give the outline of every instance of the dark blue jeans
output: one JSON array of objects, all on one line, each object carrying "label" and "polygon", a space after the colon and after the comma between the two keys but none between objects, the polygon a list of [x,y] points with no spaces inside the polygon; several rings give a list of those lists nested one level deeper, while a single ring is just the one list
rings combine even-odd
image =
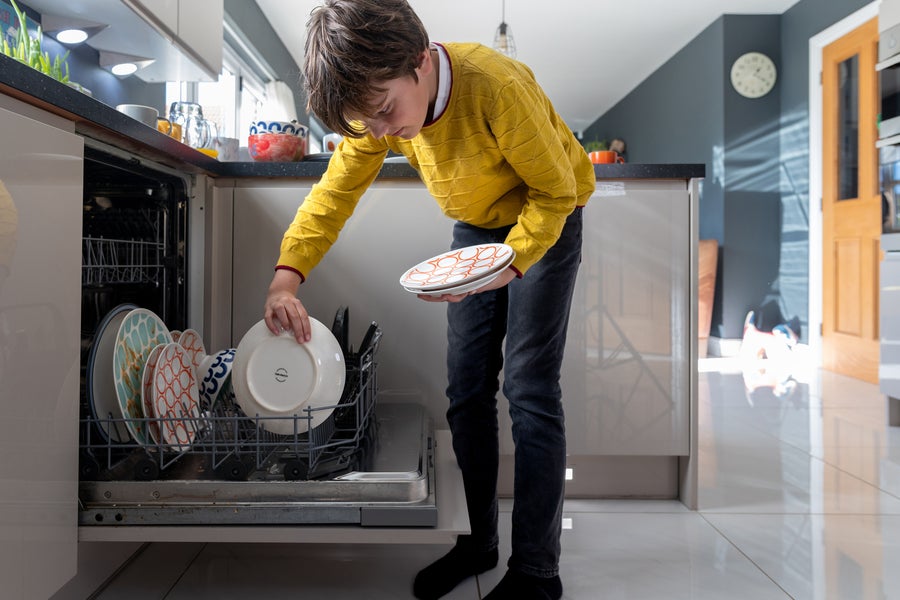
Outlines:
[{"label": "dark blue jeans", "polygon": [[[504,375],[503,393],[508,400],[515,448],[514,499],[512,518],[512,555],[507,566],[530,575],[549,578],[558,574],[566,449],[565,426],[559,382],[572,295],[581,258],[582,234],[582,209],[577,209],[569,216],[559,241],[523,276],[501,289],[474,295],[448,307],[448,418],[456,457],[462,472],[472,532],[459,542],[478,552],[497,548],[497,476],[499,456],[497,397],[500,370]],[[503,242],[510,228],[484,229],[457,222],[454,228],[453,249],[481,243]]]}]

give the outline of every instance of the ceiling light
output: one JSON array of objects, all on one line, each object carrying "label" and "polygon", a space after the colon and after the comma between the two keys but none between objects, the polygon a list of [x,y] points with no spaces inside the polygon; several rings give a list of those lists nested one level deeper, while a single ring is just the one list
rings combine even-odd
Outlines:
[{"label": "ceiling light", "polygon": [[44,14],[41,19],[41,28],[44,33],[53,37],[61,43],[71,45],[80,44],[109,26],[105,24],[81,19]]},{"label": "ceiling light", "polygon": [[154,59],[100,50],[98,62],[100,66],[105,69],[120,77],[128,76],[145,67],[153,63]]},{"label": "ceiling light", "polygon": [[502,13],[501,22],[495,34],[493,48],[511,58],[516,58],[516,47],[512,32],[505,20],[505,0],[502,1]]}]

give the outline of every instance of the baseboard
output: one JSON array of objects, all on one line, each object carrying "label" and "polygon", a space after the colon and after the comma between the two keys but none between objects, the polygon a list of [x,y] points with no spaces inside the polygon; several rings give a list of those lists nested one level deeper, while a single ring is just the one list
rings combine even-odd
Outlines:
[{"label": "baseboard", "polygon": [[707,355],[711,357],[734,357],[739,355],[742,339],[732,339],[720,338],[712,336],[708,338]]}]

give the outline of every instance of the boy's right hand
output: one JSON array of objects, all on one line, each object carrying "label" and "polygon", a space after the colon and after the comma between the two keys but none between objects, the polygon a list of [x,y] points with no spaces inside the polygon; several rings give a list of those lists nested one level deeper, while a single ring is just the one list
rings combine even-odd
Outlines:
[{"label": "boy's right hand", "polygon": [[311,338],[311,328],[309,320],[309,315],[302,303],[295,295],[301,281],[299,275],[289,270],[281,269],[276,271],[268,291],[264,312],[264,318],[268,328],[273,334],[277,335],[284,331],[291,331],[298,343],[308,342]]}]

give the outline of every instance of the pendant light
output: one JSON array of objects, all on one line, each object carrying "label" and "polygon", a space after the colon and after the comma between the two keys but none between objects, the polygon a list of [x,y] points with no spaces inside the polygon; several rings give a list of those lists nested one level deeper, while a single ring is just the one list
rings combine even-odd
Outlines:
[{"label": "pendant light", "polygon": [[510,28],[505,21],[505,0],[502,0],[502,13],[501,22],[495,34],[493,48],[511,58],[516,58],[516,45]]}]

